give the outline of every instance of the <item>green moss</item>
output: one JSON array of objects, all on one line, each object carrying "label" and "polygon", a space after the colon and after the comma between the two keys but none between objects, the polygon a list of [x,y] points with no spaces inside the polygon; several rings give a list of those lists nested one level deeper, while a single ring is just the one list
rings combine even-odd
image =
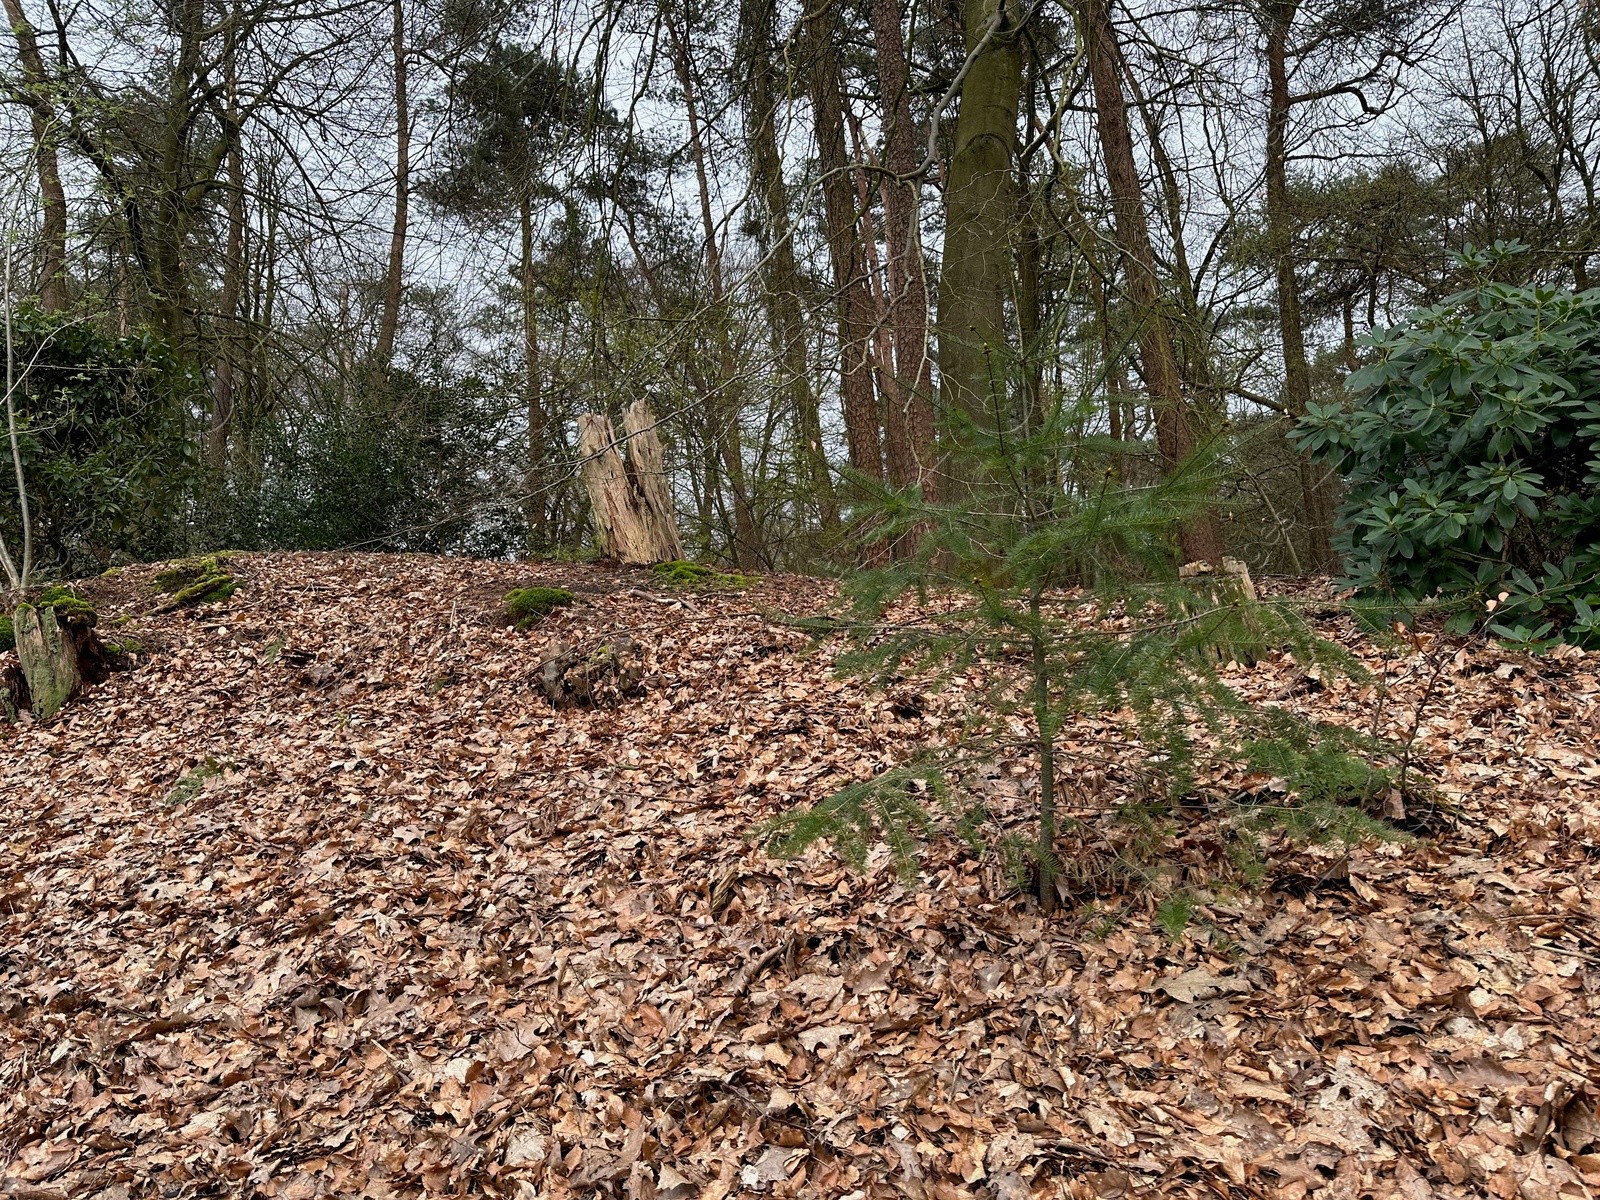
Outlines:
[{"label": "green moss", "polygon": [[158,590],[171,595],[173,607],[183,607],[204,602],[213,603],[220,602],[232,596],[237,589],[237,581],[225,568],[234,556],[230,551],[188,559],[176,561],[154,576],[153,582]]},{"label": "green moss", "polygon": [[15,636],[13,623],[11,618],[7,616],[0,616],[0,653],[15,649]]},{"label": "green moss", "polygon": [[92,628],[99,622],[97,612],[91,604],[65,587],[58,585],[53,585],[44,589],[35,602],[38,608],[50,608],[61,623]]},{"label": "green moss", "polygon": [[760,581],[755,577],[721,572],[704,564],[680,560],[653,564],[651,571],[665,583],[687,587],[718,588],[743,588],[751,586]]},{"label": "green moss", "polygon": [[173,594],[206,578],[226,574],[226,565],[233,556],[230,552],[215,554],[174,561],[153,577],[154,586],[161,592]]},{"label": "green moss", "polygon": [[232,596],[237,589],[237,583],[231,575],[215,575],[203,578],[173,593],[172,600],[174,604],[181,607],[206,602],[220,602]]},{"label": "green moss", "polygon": [[106,569],[101,575],[102,578],[113,578],[121,574],[124,568],[118,566],[114,566]]},{"label": "green moss", "polygon": [[678,560],[654,564],[651,568],[652,572],[668,582],[682,584],[703,584],[717,573],[712,568],[695,562]]},{"label": "green moss", "polygon": [[167,797],[167,803],[172,806],[186,803],[200,794],[207,779],[222,774],[228,764],[220,763],[208,756],[202,763],[180,778]]},{"label": "green moss", "polygon": [[520,630],[527,628],[556,609],[570,605],[575,601],[573,593],[565,589],[540,586],[512,590],[506,595],[503,602],[504,611]]}]

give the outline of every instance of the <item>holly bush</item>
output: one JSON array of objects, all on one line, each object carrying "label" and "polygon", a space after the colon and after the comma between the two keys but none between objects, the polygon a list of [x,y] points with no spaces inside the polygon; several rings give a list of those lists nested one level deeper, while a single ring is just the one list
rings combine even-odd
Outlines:
[{"label": "holly bush", "polygon": [[[1343,476],[1348,486],[1334,543],[1345,560],[1346,584],[1409,606],[1436,599],[1459,601],[1450,625],[1464,631],[1489,612],[1490,627],[1500,638],[1530,644],[1558,640],[1600,645],[1600,292],[1486,282],[1412,314],[1402,326],[1369,336],[1370,360],[1347,379],[1348,405],[1312,404],[1292,435],[1299,445]],[[1520,249],[1505,244],[1462,256],[1468,268],[1494,268]]]}]

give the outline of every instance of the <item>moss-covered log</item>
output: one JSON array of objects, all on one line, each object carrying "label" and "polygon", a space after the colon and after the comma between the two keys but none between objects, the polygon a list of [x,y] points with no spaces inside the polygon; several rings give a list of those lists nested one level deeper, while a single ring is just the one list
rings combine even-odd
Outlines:
[{"label": "moss-covered log", "polygon": [[156,611],[165,612],[204,603],[219,603],[231,597],[237,589],[238,582],[229,569],[233,554],[224,552],[195,558],[175,561],[153,577],[156,589],[171,596],[171,600]]}]

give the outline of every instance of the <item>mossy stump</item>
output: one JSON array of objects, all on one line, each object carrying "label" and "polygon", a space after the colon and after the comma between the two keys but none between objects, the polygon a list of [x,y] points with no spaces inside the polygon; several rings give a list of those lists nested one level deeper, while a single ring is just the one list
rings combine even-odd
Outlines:
[{"label": "mossy stump", "polygon": [[239,583],[227,568],[234,556],[230,553],[225,552],[173,562],[153,577],[153,584],[157,590],[170,596],[170,601],[159,611],[170,611],[203,603],[219,603],[231,597],[237,589]]},{"label": "mossy stump", "polygon": [[1246,667],[1255,665],[1267,652],[1260,623],[1254,610],[1259,598],[1246,563],[1230,557],[1224,557],[1219,570],[1204,561],[1187,563],[1179,568],[1180,579],[1194,590],[1197,602],[1181,604],[1182,617],[1211,622],[1211,639],[1204,651],[1218,666],[1233,660]]},{"label": "mossy stump", "polygon": [[118,664],[117,656],[100,641],[95,629],[99,617],[91,603],[60,586],[45,589],[33,604],[21,604],[13,615],[12,624],[23,687],[14,682],[2,684],[7,698],[0,705],[14,721],[17,710],[28,706],[36,720],[44,720],[57,713],[84,683],[101,683]]},{"label": "mossy stump", "polygon": [[83,682],[76,655],[52,609],[23,604],[14,613],[14,624],[18,653],[28,685],[31,711],[36,719],[48,719],[60,709]]}]

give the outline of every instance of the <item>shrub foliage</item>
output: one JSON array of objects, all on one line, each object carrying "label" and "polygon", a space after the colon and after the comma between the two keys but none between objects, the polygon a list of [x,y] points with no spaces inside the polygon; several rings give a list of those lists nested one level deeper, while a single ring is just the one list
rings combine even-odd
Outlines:
[{"label": "shrub foliage", "polygon": [[[19,448],[28,488],[36,547],[42,573],[79,574],[99,570],[116,552],[139,558],[158,556],[181,544],[184,500],[199,464],[185,420],[199,393],[199,381],[159,338],[144,329],[113,337],[84,324],[24,307],[14,315],[18,385]],[[21,514],[13,488],[0,488],[0,530],[14,546],[21,540]]]},{"label": "shrub foliage", "polygon": [[[1600,366],[1600,292],[1486,283],[1414,313],[1405,324],[1369,339],[1373,359],[1349,378],[1350,405],[1312,405],[1294,435],[1303,447],[1344,476],[1348,487],[1337,538],[1350,585],[1412,605],[1434,598],[1470,600],[1450,619],[1464,631],[1490,606],[1494,633],[1527,644],[1553,638],[1592,643],[1600,641]],[[1467,265],[1490,267],[1516,251],[1515,246],[1467,255]]]}]

